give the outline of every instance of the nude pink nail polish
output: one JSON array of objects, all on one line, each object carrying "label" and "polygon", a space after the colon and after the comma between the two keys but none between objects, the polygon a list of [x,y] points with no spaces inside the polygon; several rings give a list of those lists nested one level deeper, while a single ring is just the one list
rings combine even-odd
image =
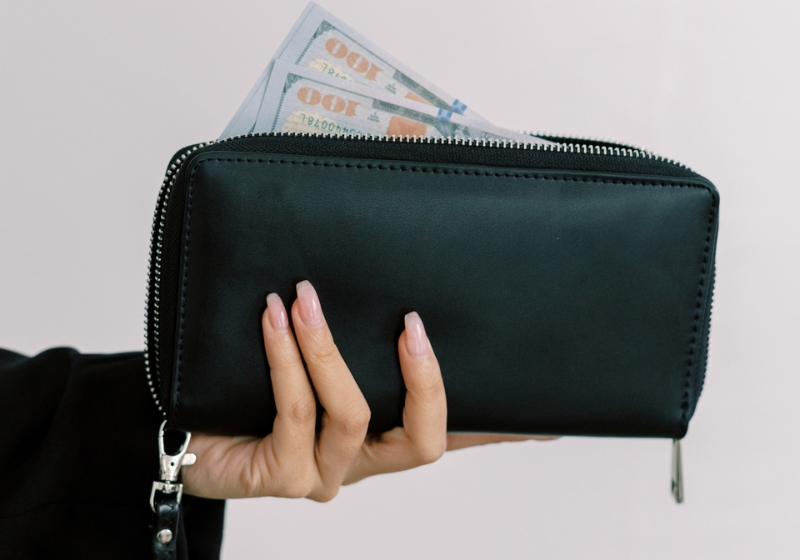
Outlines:
[{"label": "nude pink nail polish", "polygon": [[317,327],[323,324],[323,317],[319,300],[316,292],[310,282],[305,280],[297,284],[296,288],[300,309],[299,309],[301,318],[306,325],[310,327]]},{"label": "nude pink nail polish", "polygon": [[268,317],[271,325],[275,330],[280,331],[286,330],[288,327],[288,317],[284,306],[280,297],[275,293],[271,293],[266,297]]},{"label": "nude pink nail polish", "polygon": [[427,336],[421,319],[416,312],[412,312],[405,315],[406,346],[409,353],[415,357],[423,357],[428,354],[429,346]]}]

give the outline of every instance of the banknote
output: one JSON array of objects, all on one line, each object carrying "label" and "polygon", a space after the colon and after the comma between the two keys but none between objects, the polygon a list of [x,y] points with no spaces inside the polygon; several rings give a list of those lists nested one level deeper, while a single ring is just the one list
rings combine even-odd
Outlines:
[{"label": "banknote", "polygon": [[[291,38],[275,58],[368,86],[382,89],[392,94],[432,105],[437,108],[465,115],[474,120],[484,120],[462,101],[447,93],[406,66],[372,41],[326,10],[311,2],[311,10],[307,12]],[[380,29],[374,29],[376,35]]]},{"label": "banknote", "polygon": [[254,129],[259,132],[297,132],[327,134],[353,134],[383,136],[443,138],[447,137],[478,140],[530,143],[544,141],[527,135],[504,129],[483,121],[473,120],[461,114],[394,95],[388,92],[325,74],[280,60],[276,60],[271,71],[262,106]]},{"label": "banknote", "polygon": [[336,77],[353,81],[362,85],[381,89],[391,94],[431,105],[439,109],[465,115],[473,120],[485,120],[462,101],[447,93],[423,78],[344,22],[315,3],[310,2],[257,81],[220,138],[255,132],[255,124],[264,105],[266,89],[275,60],[285,60]]}]

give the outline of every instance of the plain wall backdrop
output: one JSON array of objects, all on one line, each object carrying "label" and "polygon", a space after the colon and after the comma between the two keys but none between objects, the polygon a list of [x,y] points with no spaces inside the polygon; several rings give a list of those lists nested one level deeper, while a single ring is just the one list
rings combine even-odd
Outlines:
[{"label": "plain wall backdrop", "polygon": [[[373,478],[344,489],[331,504],[273,499],[229,501],[223,555],[225,559],[294,558],[400,559],[405,558],[584,558],[601,559],[800,558],[800,221],[800,182],[796,171],[800,149],[800,3],[772,1],[422,1],[382,2],[327,0],[323,5],[428,78],[500,126],[611,139],[642,146],[686,164],[715,182],[721,194],[721,221],[709,369],[705,388],[684,444],[686,503],[677,507],[669,495],[670,449],[669,441],[570,438],[550,443],[507,444],[449,453],[437,463],[414,471]],[[0,13],[0,346],[32,354],[59,344],[102,353],[142,349],[146,267],[152,213],[165,166],[177,148],[217,137],[305,6],[304,0],[273,2],[27,2],[3,0]]]}]

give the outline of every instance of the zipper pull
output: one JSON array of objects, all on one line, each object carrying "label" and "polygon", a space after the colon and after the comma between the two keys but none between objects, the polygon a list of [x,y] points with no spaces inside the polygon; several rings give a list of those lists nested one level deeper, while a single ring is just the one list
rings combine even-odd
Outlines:
[{"label": "zipper pull", "polygon": [[683,473],[681,449],[681,441],[678,439],[672,439],[672,469],[671,492],[677,504],[682,504],[684,500],[683,479]]}]

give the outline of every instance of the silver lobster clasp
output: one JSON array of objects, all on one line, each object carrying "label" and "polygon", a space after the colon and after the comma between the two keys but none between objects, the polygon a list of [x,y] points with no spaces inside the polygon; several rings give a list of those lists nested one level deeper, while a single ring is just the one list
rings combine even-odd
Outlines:
[{"label": "silver lobster clasp", "polygon": [[191,432],[185,432],[186,437],[175,455],[170,455],[165,452],[164,439],[166,420],[161,424],[159,431],[158,441],[160,464],[160,476],[161,480],[171,482],[177,482],[179,472],[181,467],[193,465],[196,461],[196,456],[192,453],[186,453],[191,437]]},{"label": "silver lobster clasp", "polygon": [[152,486],[150,500],[151,509],[155,510],[155,492],[159,491],[166,494],[176,494],[176,502],[180,503],[182,497],[183,485],[177,481],[182,466],[190,466],[196,463],[196,455],[192,453],[187,453],[188,445],[191,439],[191,432],[185,432],[186,438],[179,448],[175,455],[166,454],[164,443],[164,437],[166,424],[166,420],[160,425],[158,439],[158,443],[160,466],[160,481],[154,481]]}]

